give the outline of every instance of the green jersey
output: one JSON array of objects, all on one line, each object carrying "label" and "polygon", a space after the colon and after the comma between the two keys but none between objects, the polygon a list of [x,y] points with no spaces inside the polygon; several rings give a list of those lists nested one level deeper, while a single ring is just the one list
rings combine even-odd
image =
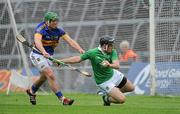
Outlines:
[{"label": "green jersey", "polygon": [[115,60],[118,60],[118,56],[116,51],[114,48],[111,53],[106,53],[102,52],[100,47],[97,48],[91,49],[86,52],[83,54],[81,54],[81,60],[84,60],[89,59],[91,62],[94,74],[94,77],[97,84],[100,84],[110,79],[113,75],[113,68],[108,67],[104,67],[102,64],[103,61],[106,60],[110,63],[111,63]]}]

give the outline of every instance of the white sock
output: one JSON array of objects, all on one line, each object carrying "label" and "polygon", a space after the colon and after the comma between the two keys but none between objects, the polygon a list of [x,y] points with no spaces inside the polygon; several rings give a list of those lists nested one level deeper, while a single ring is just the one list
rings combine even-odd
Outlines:
[{"label": "white sock", "polygon": [[64,101],[65,97],[63,96],[59,98],[62,102]]}]

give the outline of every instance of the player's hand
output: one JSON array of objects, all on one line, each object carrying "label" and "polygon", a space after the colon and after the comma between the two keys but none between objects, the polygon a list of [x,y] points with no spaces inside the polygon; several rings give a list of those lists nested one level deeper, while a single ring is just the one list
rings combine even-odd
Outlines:
[{"label": "player's hand", "polygon": [[53,64],[58,67],[61,67],[63,65],[56,62],[53,61]]},{"label": "player's hand", "polygon": [[82,54],[86,52],[82,49],[80,49],[78,50],[80,54]]},{"label": "player's hand", "polygon": [[101,63],[102,65],[102,66],[106,67],[110,66],[110,63],[106,60],[105,60]]},{"label": "player's hand", "polygon": [[50,56],[50,54],[46,52],[44,52],[42,53],[44,57],[49,58]]}]

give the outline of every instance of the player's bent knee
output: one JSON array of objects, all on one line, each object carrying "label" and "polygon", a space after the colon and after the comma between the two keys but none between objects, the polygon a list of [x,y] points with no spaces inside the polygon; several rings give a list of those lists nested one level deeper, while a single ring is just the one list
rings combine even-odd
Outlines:
[{"label": "player's bent knee", "polygon": [[126,99],[127,98],[123,97],[119,100],[120,105],[121,104],[125,103]]},{"label": "player's bent knee", "polygon": [[125,99],[120,99],[119,102],[121,104],[125,103]]},{"label": "player's bent knee", "polygon": [[122,96],[118,98],[118,103],[121,104],[125,103],[126,98],[124,97],[126,96]]}]

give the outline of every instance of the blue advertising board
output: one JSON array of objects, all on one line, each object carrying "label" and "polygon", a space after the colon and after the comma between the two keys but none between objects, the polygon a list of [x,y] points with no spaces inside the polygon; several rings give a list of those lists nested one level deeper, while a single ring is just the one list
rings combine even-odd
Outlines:
[{"label": "blue advertising board", "polygon": [[[156,92],[157,94],[172,95],[180,95],[180,62],[158,62],[160,63],[156,63],[156,73],[155,78],[156,76]],[[132,64],[128,73],[128,79],[132,81],[135,86],[135,93],[138,94],[150,94],[151,79],[150,76],[150,67],[149,63],[138,62],[136,63],[132,63]]]}]

